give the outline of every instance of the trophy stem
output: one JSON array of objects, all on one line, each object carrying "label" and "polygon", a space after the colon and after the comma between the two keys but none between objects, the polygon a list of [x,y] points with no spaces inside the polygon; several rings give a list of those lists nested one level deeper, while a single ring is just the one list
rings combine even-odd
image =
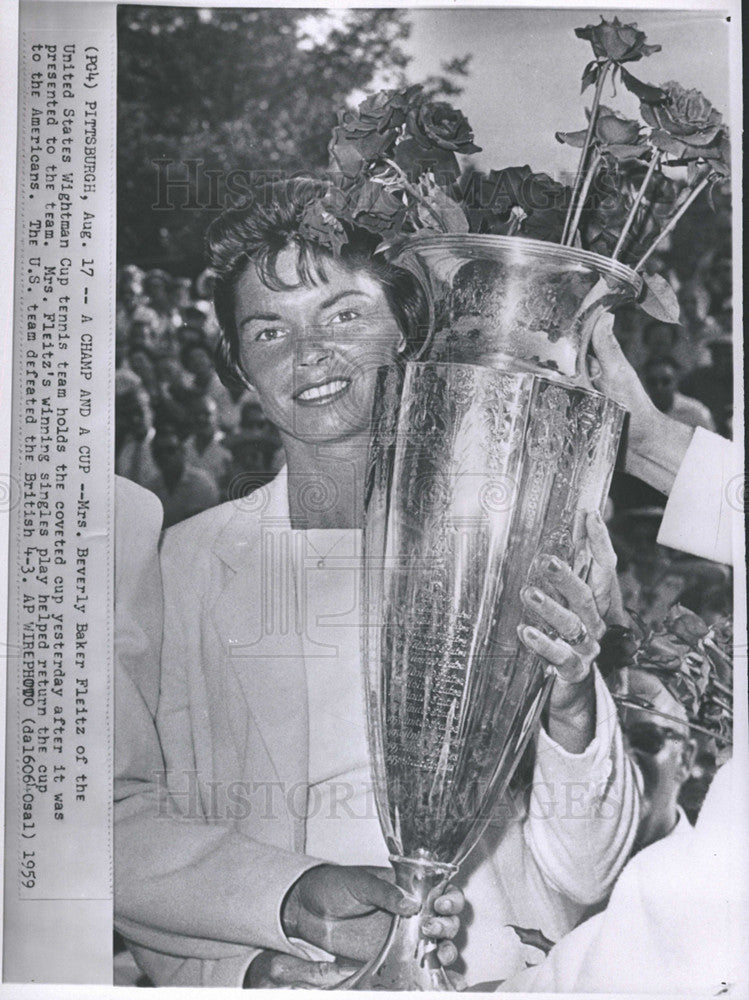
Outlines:
[{"label": "trophy stem", "polygon": [[437,942],[424,934],[421,928],[422,921],[434,912],[432,908],[433,901],[442,893],[447,882],[457,871],[457,866],[422,859],[391,856],[396,884],[420,903],[419,911],[412,917],[395,917],[387,938],[378,956],[353,977],[340,984],[339,989],[373,990],[450,991],[455,990],[437,958]]}]

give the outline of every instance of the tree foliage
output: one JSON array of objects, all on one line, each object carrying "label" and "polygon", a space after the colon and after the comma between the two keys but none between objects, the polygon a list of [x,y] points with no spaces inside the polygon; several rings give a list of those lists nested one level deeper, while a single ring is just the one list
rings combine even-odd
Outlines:
[{"label": "tree foliage", "polygon": [[[382,9],[352,11],[343,16],[294,8],[212,9],[123,6],[119,8],[118,127],[118,258],[148,267],[161,266],[177,272],[194,273],[202,267],[203,234],[211,217],[248,185],[251,175],[312,170],[327,162],[326,143],[338,109],[351,94],[374,85],[402,85],[409,60],[403,47],[411,28],[405,12]],[[467,72],[467,60],[456,59],[444,67],[445,74],[426,81],[432,93],[460,90],[455,80]]]}]

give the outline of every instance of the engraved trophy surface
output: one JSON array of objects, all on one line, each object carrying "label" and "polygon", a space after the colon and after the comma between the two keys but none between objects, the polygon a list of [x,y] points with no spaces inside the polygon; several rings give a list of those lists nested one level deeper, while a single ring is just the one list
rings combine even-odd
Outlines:
[{"label": "engraved trophy surface", "polygon": [[[464,235],[416,239],[397,262],[416,272],[430,295],[431,335],[420,360],[380,370],[365,501],[363,616],[367,708],[371,762],[379,816],[398,884],[428,906],[481,836],[533,733],[553,681],[553,671],[519,642],[517,626],[528,619],[520,600],[520,588],[534,581],[534,558],[543,551],[571,563],[580,552],[582,512],[602,508],[612,474],[623,417],[622,409],[589,386],[584,362],[593,319],[613,305],[636,297],[640,279],[622,265],[581,251],[526,239]],[[448,990],[452,988],[436,957],[436,943],[421,933],[418,917],[396,918],[381,955],[342,987],[359,989]]]}]

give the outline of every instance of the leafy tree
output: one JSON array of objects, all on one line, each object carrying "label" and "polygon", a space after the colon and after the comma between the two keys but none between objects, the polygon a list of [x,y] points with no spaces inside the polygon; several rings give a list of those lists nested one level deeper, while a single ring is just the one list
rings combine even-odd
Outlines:
[{"label": "leafy tree", "polygon": [[[118,127],[118,254],[120,261],[194,274],[203,267],[203,235],[211,216],[247,189],[252,176],[314,169],[327,163],[326,144],[337,108],[355,91],[383,84],[398,86],[404,82],[408,58],[402,47],[411,29],[405,12],[384,9],[352,11],[343,17],[320,11],[287,8],[211,9],[123,6],[119,8]],[[457,93],[457,80],[467,72],[467,59],[455,59],[444,66],[444,75],[424,81],[431,93]]]}]

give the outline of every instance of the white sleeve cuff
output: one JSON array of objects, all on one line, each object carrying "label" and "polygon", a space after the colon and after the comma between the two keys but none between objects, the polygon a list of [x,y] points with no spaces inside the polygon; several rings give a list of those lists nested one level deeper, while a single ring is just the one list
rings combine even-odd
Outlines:
[{"label": "white sleeve cuff", "polygon": [[734,510],[739,510],[739,483],[736,484],[736,507],[731,507],[732,476],[736,473],[732,442],[698,426],[695,431],[671,490],[657,539],[658,543],[699,557],[728,564],[733,563],[731,522]]},{"label": "white sleeve cuff", "polygon": [[582,781],[593,786],[606,782],[612,771],[611,750],[617,723],[617,716],[615,704],[598,670],[594,665],[595,715],[595,735],[584,751],[578,754],[571,753],[557,743],[541,728],[537,745],[535,782]]}]

